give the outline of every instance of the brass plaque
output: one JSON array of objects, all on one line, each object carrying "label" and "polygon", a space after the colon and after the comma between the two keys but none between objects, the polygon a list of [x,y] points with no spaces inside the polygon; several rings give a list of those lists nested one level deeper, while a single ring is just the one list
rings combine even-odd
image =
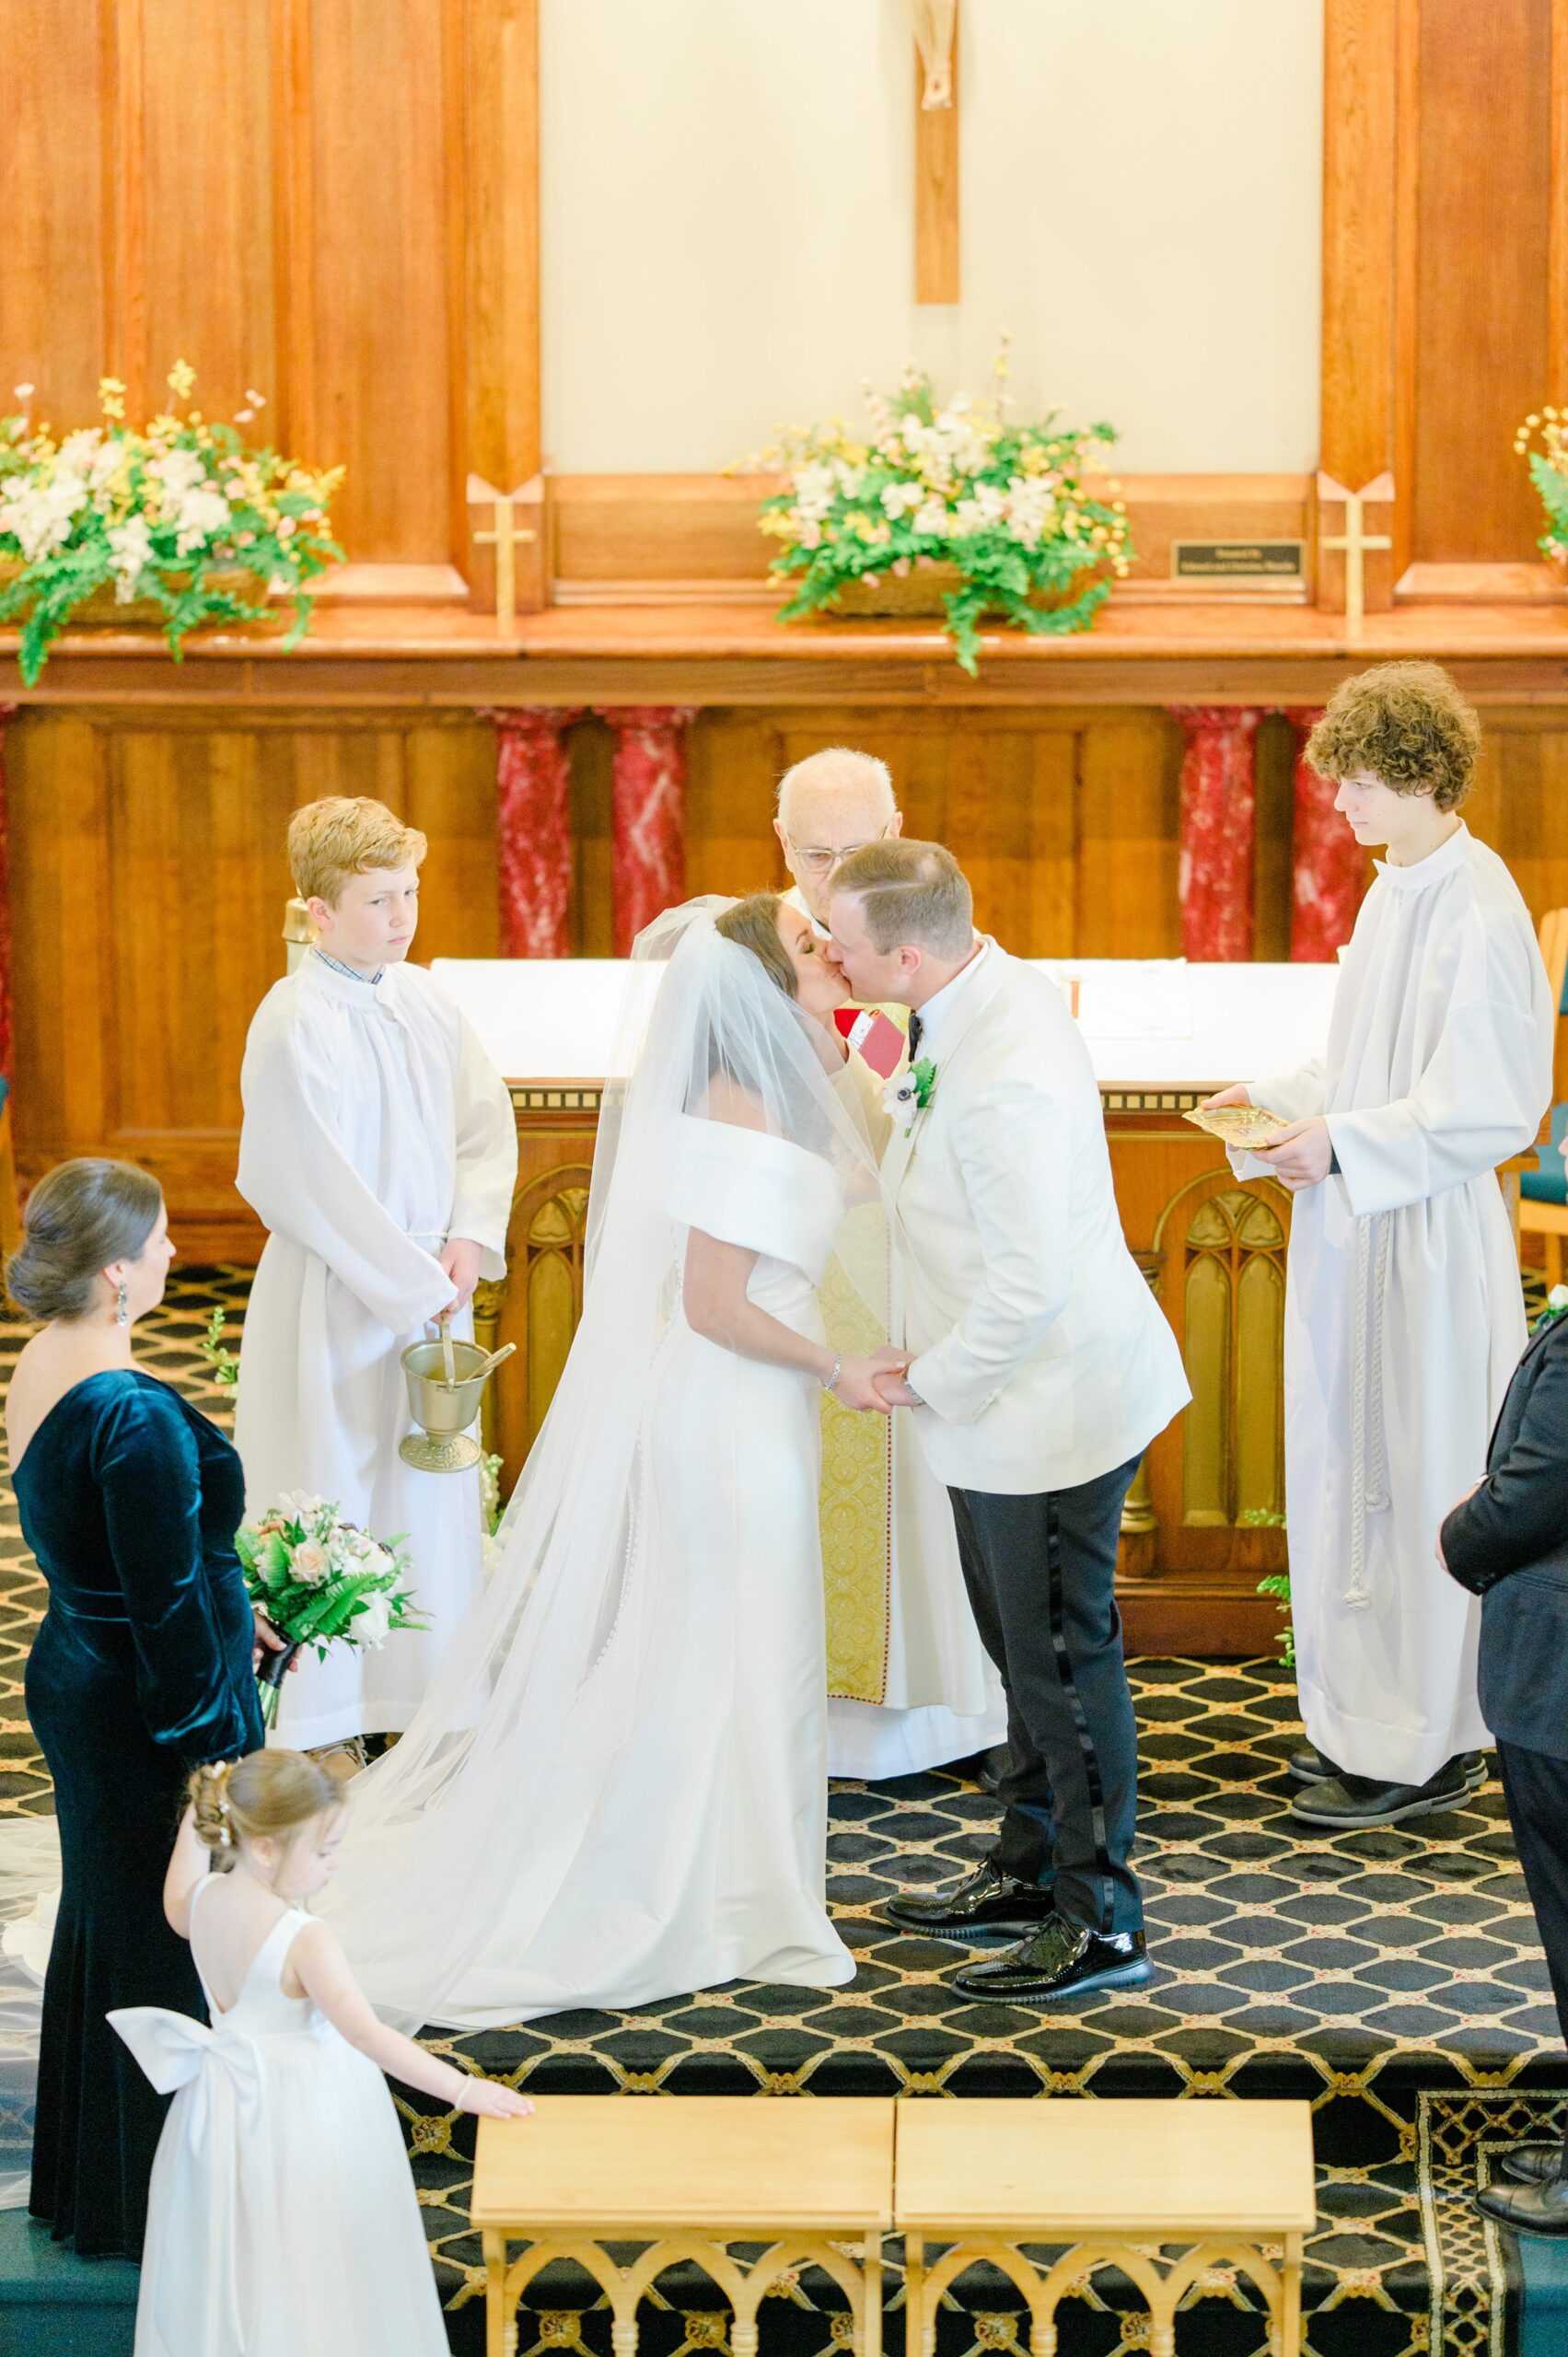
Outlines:
[{"label": "brass plaque", "polygon": [[1236,581],[1257,579],[1301,581],[1304,576],[1304,542],[1294,540],[1173,541],[1171,547],[1171,577]]}]

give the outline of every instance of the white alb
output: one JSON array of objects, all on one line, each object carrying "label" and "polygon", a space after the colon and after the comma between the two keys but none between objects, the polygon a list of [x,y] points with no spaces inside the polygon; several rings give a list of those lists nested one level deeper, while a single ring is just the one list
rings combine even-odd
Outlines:
[{"label": "white alb", "polygon": [[[1286,1495],[1294,1624],[1304,1721],[1310,1741],[1341,1768],[1375,1779],[1423,1783],[1456,1754],[1488,1743],[1475,1691],[1480,1606],[1439,1568],[1434,1550],[1441,1518],[1484,1469],[1489,1435],[1527,1335],[1516,1248],[1496,1167],[1532,1143],[1551,1097],[1555,1010],[1527,908],[1502,859],[1461,827],[1434,853],[1411,867],[1380,864],[1341,965],[1326,1060],[1247,1084],[1253,1101],[1290,1120],[1325,1114],[1340,1172],[1293,1197],[1284,1340]],[[1241,1176],[1266,1176],[1267,1166],[1245,1155],[1232,1157]]]},{"label": "white alb", "polygon": [[[482,1276],[501,1277],[517,1164],[516,1120],[505,1086],[442,985],[420,967],[389,966],[377,983],[354,980],[310,955],[264,999],[250,1027],[241,1075],[244,1110],[237,1188],[270,1230],[247,1306],[235,1422],[250,1513],[258,1514],[288,1492],[305,1492],[337,1503],[348,1519],[381,1537],[407,1533],[415,1596],[431,1633],[400,1633],[378,1650],[333,1649],[322,1663],[308,1653],[285,1682],[275,1740],[298,1747],[406,1728],[481,1575],[483,1541],[478,1473],[434,1474],[403,1464],[398,1444],[412,1429],[401,1355],[405,1345],[435,1335],[434,1318],[453,1290],[436,1257],[448,1237],[467,1237],[483,1247]],[[467,1311],[452,1322],[455,1335],[472,1334]]]}]

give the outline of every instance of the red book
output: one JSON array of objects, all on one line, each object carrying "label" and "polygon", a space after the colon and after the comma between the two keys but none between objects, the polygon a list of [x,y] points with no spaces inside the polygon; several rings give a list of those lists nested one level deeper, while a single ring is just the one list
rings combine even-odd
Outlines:
[{"label": "red book", "polygon": [[905,1035],[886,1015],[876,1009],[865,1009],[848,1005],[836,1009],[833,1020],[853,1051],[857,1052],[872,1071],[884,1079],[892,1077],[904,1055],[907,1044]]}]

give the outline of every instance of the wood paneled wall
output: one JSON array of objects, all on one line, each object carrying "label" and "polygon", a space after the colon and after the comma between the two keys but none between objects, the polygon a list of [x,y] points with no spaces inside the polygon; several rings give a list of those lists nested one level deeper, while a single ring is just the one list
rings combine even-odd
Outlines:
[{"label": "wood paneled wall", "polygon": [[30,380],[43,415],[75,424],[96,416],[96,384],[105,370],[124,380],[134,418],[156,403],[177,356],[199,370],[198,402],[209,415],[229,416],[255,389],[271,403],[256,428],[304,460],[348,468],[334,517],[357,563],[469,565],[465,480],[470,469],[509,489],[538,470],[537,0],[8,0],[0,10],[0,77],[7,115],[0,153],[0,360],[6,387]]},{"label": "wood paneled wall", "polygon": [[[251,1012],[285,965],[280,926],[289,885],[282,847],[289,811],[322,791],[375,793],[430,835],[419,956],[497,954],[494,731],[483,720],[412,711],[245,715],[29,711],[6,730],[16,968],[16,1119],[26,1175],[74,1152],[116,1151],[144,1161],[163,1178],[187,1251],[243,1254],[258,1240],[233,1190],[241,1048]],[[784,877],[771,823],[775,779],[793,758],[835,739],[875,749],[892,763],[911,830],[949,842],[974,880],[980,921],[1025,955],[1145,956],[1177,952],[1176,843],[1179,731],[1158,710],[1027,708],[951,714],[852,707],[823,711],[714,709],[698,717],[690,744],[689,888],[736,892]],[[1508,860],[1535,911],[1568,901],[1568,714],[1532,708],[1489,714],[1482,781],[1468,813]],[[610,737],[601,723],[585,721],[572,736],[578,844],[575,943],[587,954],[610,954]],[[1271,717],[1259,737],[1258,955],[1288,955],[1291,733]]]},{"label": "wood paneled wall", "polygon": [[[1528,563],[1542,525],[1538,501],[1511,439],[1521,419],[1548,401],[1568,401],[1568,0],[1327,0],[1322,466],[1352,489],[1391,469],[1396,483],[1394,575],[1410,596],[1453,588],[1431,569]],[[1473,582],[1474,594],[1506,594],[1506,584]]]}]

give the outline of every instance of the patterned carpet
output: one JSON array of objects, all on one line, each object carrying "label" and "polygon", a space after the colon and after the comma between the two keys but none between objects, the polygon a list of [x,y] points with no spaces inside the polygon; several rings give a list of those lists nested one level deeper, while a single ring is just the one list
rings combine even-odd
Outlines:
[{"label": "patterned carpet", "polygon": [[[1455,1812],[1405,1828],[1329,1839],[1290,1820],[1284,1759],[1298,1731],[1293,1690],[1270,1665],[1144,1660],[1133,1666],[1143,1764],[1142,1849],[1156,1977],[1147,1988],[1044,2011],[964,2002],[947,1985],[958,1951],[899,1935],[880,1921],[880,1904],[897,1887],[934,1884],[964,1871],[996,1818],[993,1801],[946,1773],[833,1787],[829,1863],[830,1904],[859,1964],[855,1983],[834,1996],[741,1984],[623,2014],[577,2012],[524,2028],[428,2042],[540,2092],[621,2094],[1305,2096],[1315,2107],[1322,2216],[1308,2255],[1309,2347],[1320,2357],[1503,2351],[1516,2261],[1506,2240],[1484,2235],[1468,2198],[1497,2146],[1557,2116],[1568,2078],[1534,1926],[1494,1783]],[[455,2351],[483,2348],[483,2283],[466,2216],[473,2123],[400,2094]],[[47,1811],[50,1787],[22,1713],[21,1668],[43,1596],[6,1486],[0,1486],[0,1807]],[[246,1271],[179,1272],[161,1313],[137,1332],[140,1361],[226,1422],[231,1398],[212,1382],[197,1347],[215,1299],[242,1318]],[[521,2347],[603,2353],[609,2330],[581,2285],[541,2277]],[[1025,2323],[1008,2286],[969,2280],[941,2354],[1019,2349]],[[1266,2345],[1246,2286],[1221,2272],[1180,2346],[1238,2356]],[[724,2348],[723,2327],[701,2282],[670,2278],[650,2351]],[[1099,2278],[1063,2317],[1063,2353],[1140,2347],[1123,2333],[1116,2282]],[[842,2344],[807,2279],[768,2315],[769,2336],[803,2357]],[[0,1323],[0,1374],[26,1330]]]}]

